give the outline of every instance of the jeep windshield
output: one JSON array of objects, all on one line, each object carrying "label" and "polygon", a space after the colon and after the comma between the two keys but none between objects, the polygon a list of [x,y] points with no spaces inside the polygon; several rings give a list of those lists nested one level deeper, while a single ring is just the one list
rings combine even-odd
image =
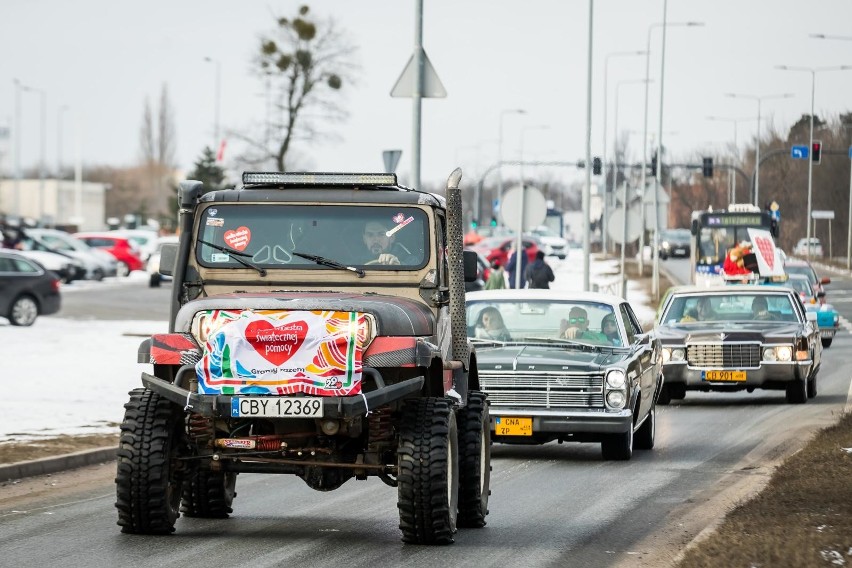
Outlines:
[{"label": "jeep windshield", "polygon": [[[429,227],[427,213],[415,207],[391,206],[299,205],[266,203],[262,204],[228,204],[216,203],[206,208],[201,214],[195,248],[198,261],[202,266],[212,268],[246,268],[239,260],[248,260],[255,266],[270,269],[307,269],[328,270],[336,265],[346,267],[363,267],[367,270],[414,270],[422,268],[429,260]],[[241,259],[227,250],[240,253]],[[325,262],[316,262],[319,257]]]}]

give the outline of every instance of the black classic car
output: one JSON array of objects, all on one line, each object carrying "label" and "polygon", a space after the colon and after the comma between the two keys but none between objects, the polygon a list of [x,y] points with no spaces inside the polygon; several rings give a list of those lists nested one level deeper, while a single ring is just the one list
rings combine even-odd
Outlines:
[{"label": "black classic car", "polygon": [[497,442],[520,444],[542,444],[553,440],[601,443],[603,459],[626,460],[631,458],[633,449],[652,449],[655,441],[655,404],[662,385],[660,343],[644,332],[630,306],[625,300],[611,295],[523,289],[485,291],[466,294],[468,334],[476,348],[480,386],[490,402],[492,439]]},{"label": "black classic car", "polygon": [[791,403],[803,403],[816,395],[822,347],[815,313],[807,313],[796,292],[790,288],[748,285],[732,285],[717,288],[681,287],[672,289],[663,301],[656,324],[656,334],[662,344],[665,383],[659,402],[666,405],[672,399],[684,399],[687,390],[712,391],[730,391],[764,389],[786,390],[786,400]]}]

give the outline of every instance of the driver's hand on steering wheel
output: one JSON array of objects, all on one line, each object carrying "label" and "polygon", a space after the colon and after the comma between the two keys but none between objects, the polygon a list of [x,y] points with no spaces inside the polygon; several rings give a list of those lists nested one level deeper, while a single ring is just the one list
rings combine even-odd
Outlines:
[{"label": "driver's hand on steering wheel", "polygon": [[400,265],[401,263],[397,256],[389,253],[383,253],[379,255],[376,261],[377,264]]}]

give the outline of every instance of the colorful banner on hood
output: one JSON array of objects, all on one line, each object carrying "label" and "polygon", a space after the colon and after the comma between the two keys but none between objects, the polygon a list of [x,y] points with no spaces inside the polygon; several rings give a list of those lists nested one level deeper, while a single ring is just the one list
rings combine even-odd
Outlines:
[{"label": "colorful banner on hood", "polygon": [[196,365],[199,392],[205,394],[282,395],[300,393],[317,396],[343,396],[361,393],[362,355],[367,333],[366,316],[357,312],[311,311],[226,311],[214,310],[206,314],[206,327],[212,330],[204,347],[204,355]]}]

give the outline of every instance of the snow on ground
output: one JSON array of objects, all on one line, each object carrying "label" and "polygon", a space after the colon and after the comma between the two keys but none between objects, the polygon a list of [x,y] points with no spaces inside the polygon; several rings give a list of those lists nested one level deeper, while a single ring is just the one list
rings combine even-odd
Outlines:
[{"label": "snow on ground", "polygon": [[[152,372],[152,365],[136,363],[138,346],[145,337],[168,330],[166,321],[81,321],[41,316],[31,328],[13,327],[0,318],[0,380],[5,388],[0,416],[0,442],[92,433],[117,432],[129,390],[141,386],[141,372]],[[583,287],[583,259],[581,250],[572,250],[567,259],[547,258],[557,276],[552,288],[562,291],[580,291]],[[600,260],[594,257],[590,263],[590,282],[602,291],[621,291],[618,260]],[[639,284],[629,280],[627,295],[640,321],[650,321],[655,313]],[[107,283],[116,286],[133,284],[135,280],[125,279]],[[89,283],[73,283],[69,288]]]}]

